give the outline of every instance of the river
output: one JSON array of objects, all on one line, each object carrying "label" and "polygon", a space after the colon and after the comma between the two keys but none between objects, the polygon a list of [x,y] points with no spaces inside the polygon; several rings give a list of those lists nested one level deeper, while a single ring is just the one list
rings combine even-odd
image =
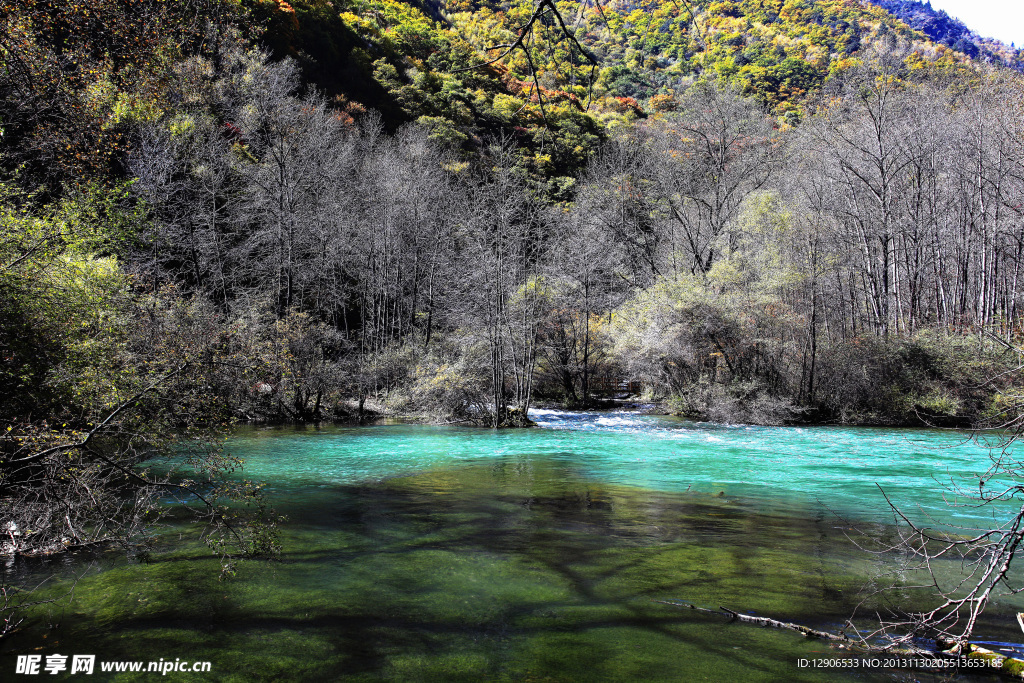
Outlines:
[{"label": "river", "polygon": [[[260,681],[686,681],[909,680],[904,672],[800,668],[799,661],[837,657],[837,652],[791,632],[760,629],[658,602],[683,600],[836,630],[863,600],[869,609],[921,598],[906,590],[869,594],[889,582],[898,557],[861,547],[893,539],[892,514],[879,487],[913,517],[931,525],[991,526],[1007,508],[951,507],[943,494],[951,480],[977,487],[971,477],[988,466],[989,450],[956,432],[832,427],[718,426],[628,412],[575,413],[537,410],[539,428],[507,431],[401,424],[352,427],[240,428],[227,449],[246,460],[245,477],[267,481],[269,499],[283,521],[281,560],[242,562],[234,579],[219,580],[218,564],[188,527],[164,527],[147,562],[102,558],[91,564],[65,562],[61,571],[83,573],[70,606],[58,606],[9,643],[0,662],[7,669],[16,653],[96,654],[99,660],[210,661],[210,673],[171,672],[173,680]],[[1022,640],[1012,614],[1021,604],[1001,599],[986,614],[982,635],[993,640]]]}]

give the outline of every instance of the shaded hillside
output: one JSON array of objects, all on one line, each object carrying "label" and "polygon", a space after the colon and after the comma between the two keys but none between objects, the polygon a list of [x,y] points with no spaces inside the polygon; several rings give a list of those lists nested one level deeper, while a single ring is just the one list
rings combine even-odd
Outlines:
[{"label": "shaded hillside", "polygon": [[[261,39],[279,56],[290,55],[299,60],[305,75],[357,117],[363,106],[380,111],[388,128],[415,119],[432,126],[437,138],[463,148],[475,148],[483,138],[504,132],[534,152],[532,164],[541,175],[569,175],[583,162],[583,146],[593,143],[600,132],[594,118],[609,126],[671,108],[672,97],[700,74],[722,75],[792,124],[804,115],[805,103],[830,77],[855,65],[865,52],[901,52],[915,68],[947,71],[965,68],[973,48],[962,51],[935,42],[880,7],[851,0],[740,0],[681,2],[614,0],[606,3],[560,2],[555,5],[567,28],[578,37],[583,49],[577,49],[560,28],[559,17],[548,11],[529,24],[537,5],[531,0],[505,2],[462,0],[419,4],[394,0],[299,0],[291,3],[262,1],[251,6],[256,23],[267,28]],[[519,28],[530,24],[529,35],[520,49],[490,49],[515,43]]]},{"label": "shaded hillside", "polygon": [[[251,9],[256,24],[265,29],[260,38],[279,57],[290,56],[299,61],[304,77],[331,97],[336,107],[357,119],[370,108],[382,114],[384,126],[392,131],[403,123],[418,122],[429,127],[433,139],[448,147],[470,151],[479,150],[486,139],[505,136],[513,140],[522,151],[525,163],[538,177],[555,178],[576,174],[602,136],[601,125],[585,111],[579,100],[568,93],[546,93],[544,112],[537,101],[531,102],[525,84],[501,64],[465,69],[480,60],[475,49],[435,6],[389,0],[298,0],[290,4],[279,2],[258,2]],[[549,187],[554,197],[560,194],[557,180]]]}]

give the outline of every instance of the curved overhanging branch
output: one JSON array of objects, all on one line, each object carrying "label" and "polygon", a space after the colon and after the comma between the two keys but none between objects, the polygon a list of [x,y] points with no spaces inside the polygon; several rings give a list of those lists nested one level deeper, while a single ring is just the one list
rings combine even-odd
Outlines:
[{"label": "curved overhanging branch", "polygon": [[9,460],[0,460],[0,468],[7,469],[19,467],[42,460],[49,456],[86,449],[96,436],[107,430],[119,416],[145,396],[185,370],[191,364],[187,362],[162,376],[129,398],[119,404],[100,422],[94,426],[83,438],[76,442],[48,448],[28,456]]},{"label": "curved overhanging branch", "polygon": [[[163,387],[194,365],[195,361],[185,361],[153,380],[126,399],[120,402],[83,436],[73,442],[50,447],[20,458],[0,460],[0,473],[7,477],[23,475],[40,482],[49,478],[77,482],[81,494],[89,499],[95,511],[101,511],[103,507],[97,499],[93,487],[96,483],[83,480],[79,477],[77,460],[67,458],[76,451],[93,463],[100,464],[111,472],[115,472],[142,489],[170,491],[181,502],[186,498],[200,502],[205,511],[199,514],[210,524],[222,529],[240,544],[244,544],[246,539],[236,526],[219,508],[217,502],[190,482],[181,483],[160,478],[154,479],[132,467],[135,461],[104,452],[104,448],[97,448],[95,442],[100,436],[128,437],[126,452],[138,453],[138,445],[132,442],[140,438],[145,444],[146,438],[123,428],[121,418],[145,397]],[[65,543],[64,547],[87,545],[118,539],[114,537],[98,540],[94,535],[91,540],[71,544]],[[36,469],[59,468],[59,474],[32,474]],[[68,518],[67,524],[74,541],[80,536]],[[117,521],[104,516],[100,524],[117,527]],[[18,543],[12,536],[10,546],[12,552],[18,552]],[[48,495],[53,496],[60,494],[50,491]]]},{"label": "curved overhanging branch", "polygon": [[[553,0],[540,0],[534,8],[527,22],[518,28],[516,38],[510,43],[494,45],[485,49],[486,51],[503,50],[497,57],[481,63],[453,70],[456,73],[478,69],[500,62],[518,49],[522,51],[527,61],[532,81],[537,93],[542,118],[547,122],[547,118],[543,100],[543,92],[539,82],[537,69],[531,51],[526,42],[528,36],[531,36],[537,22],[545,16],[555,17],[560,35],[581,53],[591,65],[588,92],[588,107],[591,99],[594,79],[593,75],[599,63],[596,57],[579,42],[574,33],[568,27]],[[604,16],[603,8],[598,4],[602,16]]]}]

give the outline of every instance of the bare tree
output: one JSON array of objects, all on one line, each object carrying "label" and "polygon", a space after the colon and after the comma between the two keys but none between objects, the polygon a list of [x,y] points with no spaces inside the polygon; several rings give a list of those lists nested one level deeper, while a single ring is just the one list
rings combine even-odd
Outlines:
[{"label": "bare tree", "polygon": [[640,130],[609,140],[594,156],[589,165],[578,195],[572,221],[579,221],[579,228],[589,233],[596,230],[592,237],[609,246],[611,251],[621,262],[616,273],[632,287],[648,287],[665,268],[666,235],[657,220],[659,195],[655,177],[656,169],[648,137]]},{"label": "bare tree", "polygon": [[360,198],[357,218],[357,236],[353,245],[361,281],[362,347],[367,352],[377,352],[415,332],[423,332],[427,344],[433,331],[438,293],[443,287],[439,275],[451,244],[450,234],[459,212],[452,199],[452,178],[445,168],[447,160],[429,139],[426,129],[410,125],[393,137],[384,137],[377,131],[363,133],[356,186]]},{"label": "bare tree", "polygon": [[464,321],[484,334],[489,354],[492,427],[522,423],[530,406],[538,351],[538,330],[542,309],[543,290],[538,279],[542,254],[542,211],[538,200],[529,193],[523,171],[516,164],[517,154],[507,141],[499,141],[488,148],[488,165],[472,192],[472,210],[462,231],[463,269],[461,295]]},{"label": "bare tree", "polygon": [[[242,190],[241,179],[233,163],[230,144],[223,128],[207,118],[198,115],[177,123],[188,128],[175,134],[165,123],[145,127],[139,133],[135,149],[127,164],[137,180],[133,188],[153,214],[154,224],[148,237],[149,249],[135,262],[153,277],[164,277],[188,286],[190,290],[203,292],[225,306],[233,297],[235,285],[230,253],[237,240],[236,209]],[[159,278],[152,284],[159,286]]]},{"label": "bare tree", "polygon": [[689,262],[684,267],[692,273],[706,273],[716,260],[717,239],[725,234],[746,196],[766,185],[777,160],[777,145],[771,124],[763,110],[751,99],[741,97],[734,88],[722,82],[698,81],[687,90],[680,103],[679,113],[652,125],[652,133],[658,153],[658,177],[660,192],[667,204],[670,221],[672,249],[685,254]]},{"label": "bare tree", "polygon": [[595,369],[608,366],[608,349],[600,329],[607,324],[611,312],[626,296],[627,284],[623,276],[624,252],[623,245],[611,235],[600,211],[593,211],[591,202],[600,187],[606,188],[617,180],[600,178],[593,173],[582,200],[568,214],[557,210],[549,222],[554,233],[549,249],[544,285],[547,291],[547,310],[541,330],[541,344],[546,360],[547,371],[561,387],[567,403],[586,405],[590,398]]}]

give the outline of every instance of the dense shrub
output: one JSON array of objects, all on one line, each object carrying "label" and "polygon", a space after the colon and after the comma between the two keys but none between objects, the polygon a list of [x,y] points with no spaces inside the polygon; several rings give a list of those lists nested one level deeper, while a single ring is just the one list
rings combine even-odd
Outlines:
[{"label": "dense shrub", "polygon": [[819,361],[819,387],[815,400],[818,407],[842,422],[896,423],[915,422],[967,425],[981,417],[999,388],[999,383],[989,381],[1008,368],[1009,359],[1003,347],[975,336],[956,335],[925,329],[908,338],[860,337],[831,345],[822,351]]}]

